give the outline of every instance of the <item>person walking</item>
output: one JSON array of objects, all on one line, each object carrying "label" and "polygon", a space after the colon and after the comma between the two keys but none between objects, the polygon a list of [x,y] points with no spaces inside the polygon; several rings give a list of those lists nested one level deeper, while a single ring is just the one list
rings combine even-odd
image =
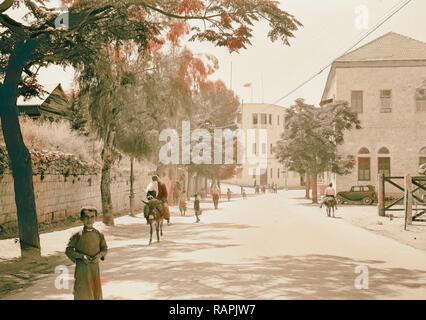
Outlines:
[{"label": "person walking", "polygon": [[164,213],[164,219],[167,220],[167,224],[170,225],[170,212],[168,204],[168,195],[167,186],[162,181],[157,178],[158,180],[158,194],[157,199],[161,201],[163,205]]},{"label": "person walking", "polygon": [[179,202],[179,210],[181,214],[181,216],[185,216],[186,215],[187,207],[186,200],[187,202],[186,196],[187,198],[186,192],[187,191],[183,190],[180,195]]},{"label": "person walking", "polygon": [[228,202],[230,202],[232,193],[229,187],[227,190],[227,196]]},{"label": "person walking", "polygon": [[201,197],[199,193],[197,193],[193,196],[195,197],[194,202],[194,210],[196,219],[196,223],[199,223],[200,221],[199,217],[201,214],[201,206],[200,208]]},{"label": "person walking", "polygon": [[215,209],[217,210],[218,209],[218,205],[220,196],[220,190],[216,184],[214,184],[212,188],[210,193],[211,193]]}]

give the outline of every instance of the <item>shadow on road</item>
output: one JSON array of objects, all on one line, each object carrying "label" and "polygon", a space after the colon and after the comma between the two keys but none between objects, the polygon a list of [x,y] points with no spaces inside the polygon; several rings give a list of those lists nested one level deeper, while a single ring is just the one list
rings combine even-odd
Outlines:
[{"label": "shadow on road", "polygon": [[[403,290],[420,288],[426,285],[426,276],[424,271],[396,268],[385,268],[382,261],[361,261],[328,255],[319,255],[262,257],[233,264],[217,263],[213,253],[210,261],[196,260],[198,254],[206,255],[202,250],[223,249],[239,246],[222,240],[230,240],[220,232],[229,229],[245,229],[253,227],[245,224],[215,223],[207,225],[192,225],[175,223],[172,227],[165,227],[165,236],[161,242],[148,246],[147,226],[142,224],[117,226],[109,230],[108,237],[133,243],[112,248],[102,268],[104,295],[105,299],[287,299],[367,299],[399,297]],[[72,285],[66,290],[56,290],[51,280],[40,282],[34,287],[28,288],[26,292],[28,297],[46,299],[62,299],[71,297]],[[354,283],[359,274],[354,272],[358,265],[367,265],[369,272],[369,290],[356,290]],[[190,253],[183,258],[174,256]],[[63,262],[62,258],[56,262]]]}]

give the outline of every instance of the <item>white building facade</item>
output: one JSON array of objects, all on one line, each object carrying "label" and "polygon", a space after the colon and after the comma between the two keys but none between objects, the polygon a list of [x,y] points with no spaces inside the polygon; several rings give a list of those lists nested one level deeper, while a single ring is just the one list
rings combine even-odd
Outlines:
[{"label": "white building facade", "polygon": [[419,165],[426,162],[426,43],[421,42],[395,33],[389,33],[364,46],[351,52],[335,61],[332,66],[323,95],[323,104],[333,101],[343,100],[348,101],[353,111],[358,113],[362,129],[346,132],[344,145],[339,147],[339,153],[344,156],[353,155],[356,159],[356,166],[350,175],[334,177],[338,191],[348,190],[351,186],[370,185],[377,187],[378,174],[383,173],[388,176],[402,176],[406,174],[418,175],[418,169]]},{"label": "white building facade", "polygon": [[248,158],[253,157],[258,157],[265,158],[266,162],[262,169],[255,165],[248,163],[242,165],[242,171],[235,177],[227,181],[231,183],[248,187],[253,187],[255,184],[260,186],[265,185],[265,186],[275,184],[280,188],[301,188],[304,179],[297,172],[287,172],[283,165],[276,160],[275,149],[276,145],[284,131],[286,110],[284,107],[270,104],[244,104],[240,106],[241,116],[239,127],[244,133],[251,129],[258,133],[260,129],[265,129],[267,140],[258,139],[259,135],[256,133],[256,140],[246,144],[245,149]]}]

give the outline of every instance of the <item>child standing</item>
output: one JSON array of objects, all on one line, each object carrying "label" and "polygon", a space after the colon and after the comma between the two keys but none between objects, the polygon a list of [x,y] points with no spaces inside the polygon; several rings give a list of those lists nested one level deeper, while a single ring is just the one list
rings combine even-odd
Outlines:
[{"label": "child standing", "polygon": [[227,195],[228,203],[231,199],[231,195],[232,193],[229,187],[227,190]]},{"label": "child standing", "polygon": [[200,222],[199,215],[201,215],[200,202],[201,198],[198,192],[193,196],[195,197],[194,204],[194,208],[196,219],[196,223],[198,223]]},{"label": "child standing", "polygon": [[179,198],[179,209],[182,217],[186,215],[187,206],[186,201],[187,200],[186,197],[187,197],[186,192],[187,191],[183,190]]},{"label": "child standing", "polygon": [[75,277],[74,292],[74,300],[102,300],[103,298],[100,275],[99,261],[104,260],[108,250],[104,235],[93,227],[96,220],[97,213],[97,209],[93,208],[83,208],[80,212],[80,219],[84,225],[83,230],[73,235],[70,239],[66,249],[66,254],[68,258],[76,264],[74,276]]}]

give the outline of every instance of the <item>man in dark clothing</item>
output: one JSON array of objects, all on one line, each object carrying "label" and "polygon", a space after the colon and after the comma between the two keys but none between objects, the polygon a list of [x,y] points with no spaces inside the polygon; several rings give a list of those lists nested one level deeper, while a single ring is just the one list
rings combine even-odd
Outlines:
[{"label": "man in dark clothing", "polygon": [[169,225],[170,223],[170,212],[168,206],[168,193],[167,188],[165,184],[159,180],[158,183],[158,192],[157,199],[161,201],[163,203],[164,213],[164,217],[167,221]]}]

